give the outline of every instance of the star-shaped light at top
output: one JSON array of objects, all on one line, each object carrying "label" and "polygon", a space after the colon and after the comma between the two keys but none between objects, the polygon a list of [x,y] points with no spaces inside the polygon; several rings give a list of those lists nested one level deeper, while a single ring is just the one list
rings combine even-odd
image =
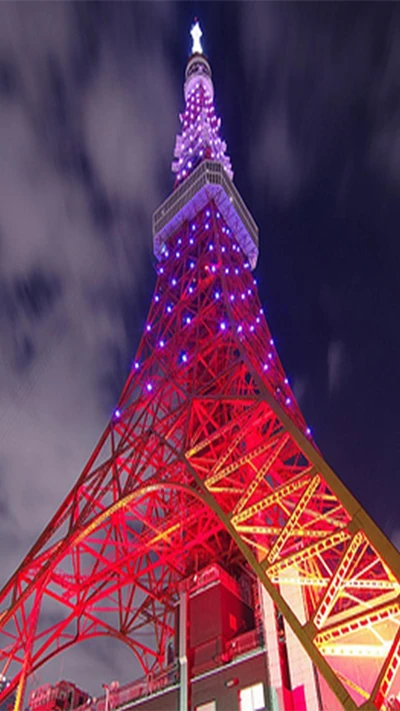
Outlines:
[{"label": "star-shaped light at top", "polygon": [[196,21],[193,25],[190,32],[193,41],[192,50],[192,54],[198,53],[202,54],[203,52],[201,42],[201,38],[203,34],[198,21]]}]

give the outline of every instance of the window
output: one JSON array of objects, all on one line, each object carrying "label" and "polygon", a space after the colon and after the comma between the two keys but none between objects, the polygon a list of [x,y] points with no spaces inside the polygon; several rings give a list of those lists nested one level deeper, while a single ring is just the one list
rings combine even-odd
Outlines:
[{"label": "window", "polygon": [[263,711],[265,707],[264,687],[262,682],[254,685],[240,690],[240,711]]},{"label": "window", "polygon": [[211,700],[196,707],[195,711],[216,711],[216,702],[215,700]]}]

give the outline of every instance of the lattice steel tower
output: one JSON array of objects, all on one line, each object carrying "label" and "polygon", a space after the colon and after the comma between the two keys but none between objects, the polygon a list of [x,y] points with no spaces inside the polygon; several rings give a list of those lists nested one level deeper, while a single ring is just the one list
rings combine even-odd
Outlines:
[{"label": "lattice steel tower", "polygon": [[[194,49],[186,68],[181,135],[177,136],[173,169],[176,175],[175,189],[153,216],[154,252],[157,259],[157,281],[144,333],[132,368],[115,411],[81,476],[51,521],[0,595],[0,669],[11,681],[6,692],[17,690],[16,709],[21,709],[27,676],[56,654],[78,642],[97,635],[109,635],[127,643],[146,673],[163,668],[168,641],[174,634],[174,612],[180,581],[214,561],[229,570],[244,564],[256,575],[270,605],[272,600],[318,670],[345,709],[382,709],[389,694],[399,691],[400,634],[400,556],[325,461],[311,438],[282,367],[259,300],[252,273],[258,256],[258,228],[233,183],[231,164],[219,134],[220,121],[215,114],[210,64],[202,52],[198,29],[193,29]],[[51,599],[53,623],[42,614]]]}]

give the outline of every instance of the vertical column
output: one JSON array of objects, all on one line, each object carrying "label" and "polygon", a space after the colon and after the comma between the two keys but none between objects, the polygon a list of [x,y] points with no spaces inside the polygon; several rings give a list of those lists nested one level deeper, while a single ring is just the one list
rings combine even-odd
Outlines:
[{"label": "vertical column", "polygon": [[188,711],[189,681],[188,667],[187,650],[187,624],[188,602],[188,592],[182,588],[180,592],[179,609],[179,653],[180,675],[179,706],[179,711]]},{"label": "vertical column", "polygon": [[[316,675],[312,662],[298,639],[285,620],[285,632],[290,674],[294,705],[298,711],[321,711],[320,697]],[[306,616],[302,590],[300,582],[296,583],[299,578],[297,570],[289,567],[285,572],[285,578],[289,578],[290,582],[280,582],[280,592],[298,619],[303,625],[306,621]]]},{"label": "vertical column", "polygon": [[284,711],[283,692],[283,685],[280,661],[274,604],[263,585],[259,582],[259,593],[262,615],[267,653],[267,660],[269,676],[270,691],[271,711]]}]

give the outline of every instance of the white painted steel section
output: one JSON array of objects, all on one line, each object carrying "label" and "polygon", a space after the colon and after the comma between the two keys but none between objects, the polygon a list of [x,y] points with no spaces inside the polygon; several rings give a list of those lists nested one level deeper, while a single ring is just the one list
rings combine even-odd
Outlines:
[{"label": "white painted steel section", "polygon": [[[303,685],[306,703],[306,711],[322,711],[320,703],[320,698],[319,691],[317,687],[317,677],[312,662],[295,634],[285,620],[284,623],[292,691]],[[290,606],[299,621],[303,624],[306,622],[306,618],[302,587],[299,581],[297,584],[289,583],[280,583],[280,589],[281,593],[285,600]],[[295,567],[285,571],[285,577],[289,577],[293,580],[299,578],[297,570]],[[298,711],[304,711],[299,708]]]},{"label": "white painted steel section", "polygon": [[179,656],[180,672],[179,711],[188,711],[188,687],[189,683],[188,670],[187,645],[187,622],[188,600],[188,594],[187,590],[180,590],[179,609]]},{"label": "white painted steel section", "polygon": [[265,639],[265,644],[267,651],[267,659],[269,678],[269,682],[271,689],[270,695],[272,706],[272,711],[284,711],[283,705],[279,703],[279,699],[282,699],[282,689],[283,685],[280,661],[279,653],[277,627],[276,624],[274,603],[262,584],[258,583]]}]

